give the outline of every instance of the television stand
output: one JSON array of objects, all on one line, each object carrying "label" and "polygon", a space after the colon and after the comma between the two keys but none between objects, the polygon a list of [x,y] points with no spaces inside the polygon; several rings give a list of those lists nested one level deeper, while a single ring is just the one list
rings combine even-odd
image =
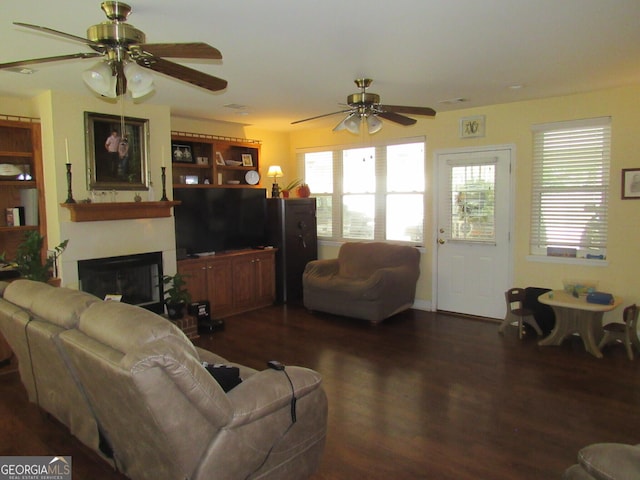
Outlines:
[{"label": "television stand", "polygon": [[216,253],[216,255],[185,259],[177,262],[178,272],[185,277],[186,287],[195,302],[210,301],[210,317],[218,319],[272,305],[275,300],[275,259],[277,248],[263,250],[251,249]]}]

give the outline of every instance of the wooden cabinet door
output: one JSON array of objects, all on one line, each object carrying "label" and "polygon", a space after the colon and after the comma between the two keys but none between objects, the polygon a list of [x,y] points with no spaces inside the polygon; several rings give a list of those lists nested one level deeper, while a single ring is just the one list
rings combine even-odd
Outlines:
[{"label": "wooden cabinet door", "polygon": [[234,296],[232,273],[232,262],[227,259],[216,259],[209,262],[207,266],[207,281],[209,294],[208,298],[210,302],[211,314],[212,318],[219,318],[230,313],[233,310],[234,304],[233,300]]},{"label": "wooden cabinet door", "polygon": [[207,266],[205,261],[190,260],[186,262],[178,262],[178,272],[185,277],[186,287],[190,294],[193,302],[201,301],[209,299],[209,295],[207,283]]},{"label": "wooden cabinet door", "polygon": [[249,309],[254,305],[255,291],[255,259],[253,255],[245,255],[234,258],[232,262],[233,278],[233,284],[234,306],[235,310],[244,310]]},{"label": "wooden cabinet door", "polygon": [[256,255],[254,264],[255,268],[255,303],[258,305],[269,305],[273,303],[275,299],[275,261],[273,252],[265,252]]}]

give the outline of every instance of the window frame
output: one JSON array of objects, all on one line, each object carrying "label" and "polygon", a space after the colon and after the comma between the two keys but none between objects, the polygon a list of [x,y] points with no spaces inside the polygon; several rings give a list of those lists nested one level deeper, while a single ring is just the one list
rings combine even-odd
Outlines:
[{"label": "window frame", "polygon": [[[426,227],[426,198],[428,186],[426,166],[426,136],[395,139],[365,144],[338,145],[322,147],[301,148],[296,150],[299,171],[306,177],[305,153],[332,152],[333,192],[311,192],[314,197],[331,197],[332,205],[332,236],[326,236],[318,235],[319,240],[338,243],[350,241],[381,241],[414,246],[424,246]],[[423,209],[422,222],[422,240],[418,242],[398,240],[386,240],[386,232],[387,224],[386,219],[387,195],[399,195],[399,192],[387,191],[386,176],[387,167],[386,150],[388,146],[407,144],[422,143],[423,157],[422,162],[424,179],[422,191],[410,192],[401,192],[401,194],[422,194]],[[347,238],[343,237],[343,198],[345,194],[343,187],[342,165],[343,151],[370,147],[375,148],[376,163],[375,168],[376,184],[374,193],[375,215],[374,238],[368,239]],[[347,193],[351,195],[357,193]]]}]

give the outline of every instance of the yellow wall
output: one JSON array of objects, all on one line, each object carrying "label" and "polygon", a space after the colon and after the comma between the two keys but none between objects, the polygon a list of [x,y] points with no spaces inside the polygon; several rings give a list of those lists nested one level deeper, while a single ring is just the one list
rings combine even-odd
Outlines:
[{"label": "yellow wall", "polygon": [[[640,123],[640,85],[582,94],[439,113],[435,118],[420,118],[414,127],[403,127],[386,122],[383,129],[373,137],[376,141],[421,136],[427,139],[427,183],[432,186],[434,153],[439,150],[474,146],[515,145],[515,224],[513,228],[513,285],[561,288],[563,278],[598,279],[600,289],[614,292],[624,297],[625,302],[640,301],[640,283],[636,272],[640,271],[640,249],[636,246],[640,233],[640,201],[620,199],[621,168],[640,168],[640,136],[634,131]],[[530,185],[532,155],[531,128],[534,124],[600,116],[612,116],[612,147],[608,263],[606,267],[589,267],[532,262],[528,260]],[[0,97],[0,113],[42,118],[49,235],[52,241],[60,241],[56,225],[61,213],[58,204],[66,199],[65,154],[64,139],[69,138],[70,157],[74,167],[73,191],[76,199],[88,196],[86,191],[83,111],[119,114],[120,106],[91,96],[73,96],[66,94],[47,92],[35,98]],[[265,177],[269,165],[280,164],[286,176],[278,181],[282,186],[297,177],[296,149],[309,147],[358,144],[364,139],[346,132],[335,133],[329,128],[312,128],[291,133],[274,132],[237,124],[171,117],[168,107],[126,103],[124,115],[151,119],[151,170],[154,184],[159,188],[161,148],[170,152],[170,131],[175,130],[262,140],[260,169],[262,186],[269,188],[272,180]],[[428,197],[425,207],[427,214],[425,237],[426,246],[421,265],[422,274],[418,285],[417,300],[427,305],[432,299],[433,250],[429,244],[433,236],[433,201]],[[461,116],[486,115],[486,136],[474,139],[459,139],[458,124]],[[337,255],[337,246],[321,246],[320,257],[327,258]],[[131,192],[121,192],[117,200],[124,201]]]},{"label": "yellow wall", "polygon": [[[439,113],[435,118],[418,117],[418,123],[412,127],[401,127],[386,122],[382,130],[373,137],[375,141],[425,135],[427,143],[427,183],[433,186],[434,152],[445,149],[505,145],[515,145],[515,224],[512,229],[514,258],[513,285],[561,288],[564,278],[595,279],[599,281],[599,289],[614,292],[624,297],[625,302],[640,302],[640,249],[637,245],[640,237],[640,201],[620,200],[621,168],[640,168],[640,136],[635,131],[640,122],[640,85],[582,94]],[[601,116],[612,116],[612,144],[608,263],[607,267],[588,267],[527,261],[530,223],[530,182],[532,158],[532,141],[531,126],[535,124]],[[294,159],[296,149],[308,147],[356,144],[363,138],[345,132],[335,133],[329,128],[298,131],[291,134],[290,154]],[[416,296],[418,300],[429,302],[432,297],[432,248],[429,243],[433,237],[433,203],[429,197],[425,210],[428,216],[426,223],[425,240],[427,248],[421,263],[421,276]],[[486,136],[481,138],[460,139],[458,135],[459,118],[474,115],[486,115]],[[321,256],[325,258],[336,256],[337,246],[321,247]]]}]

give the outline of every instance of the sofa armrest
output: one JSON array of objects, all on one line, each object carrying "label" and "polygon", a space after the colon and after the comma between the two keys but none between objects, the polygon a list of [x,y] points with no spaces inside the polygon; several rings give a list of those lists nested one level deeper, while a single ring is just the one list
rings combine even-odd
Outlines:
[{"label": "sofa armrest", "polygon": [[337,259],[325,259],[321,260],[314,260],[307,263],[303,275],[305,277],[325,277],[338,274],[339,268],[339,264]]},{"label": "sofa armrest", "polygon": [[257,372],[256,370],[237,363],[231,362],[225,358],[210,351],[196,346],[195,348],[198,354],[199,360],[202,362],[206,362],[209,364],[221,364],[232,365],[239,368],[240,372],[240,379],[245,380]]},{"label": "sofa armrest", "polygon": [[578,460],[581,467],[597,480],[622,480],[634,478],[640,478],[640,446],[614,443],[600,443],[587,446],[581,450],[578,455]]},{"label": "sofa armrest", "polygon": [[[258,372],[228,392],[228,397],[232,404],[233,418],[226,428],[231,428],[246,424],[267,416],[291,404],[292,396],[292,389],[284,372],[269,369]],[[294,387],[295,395],[298,400],[321,387],[321,377],[319,373],[303,367],[289,366],[285,368]]]}]

